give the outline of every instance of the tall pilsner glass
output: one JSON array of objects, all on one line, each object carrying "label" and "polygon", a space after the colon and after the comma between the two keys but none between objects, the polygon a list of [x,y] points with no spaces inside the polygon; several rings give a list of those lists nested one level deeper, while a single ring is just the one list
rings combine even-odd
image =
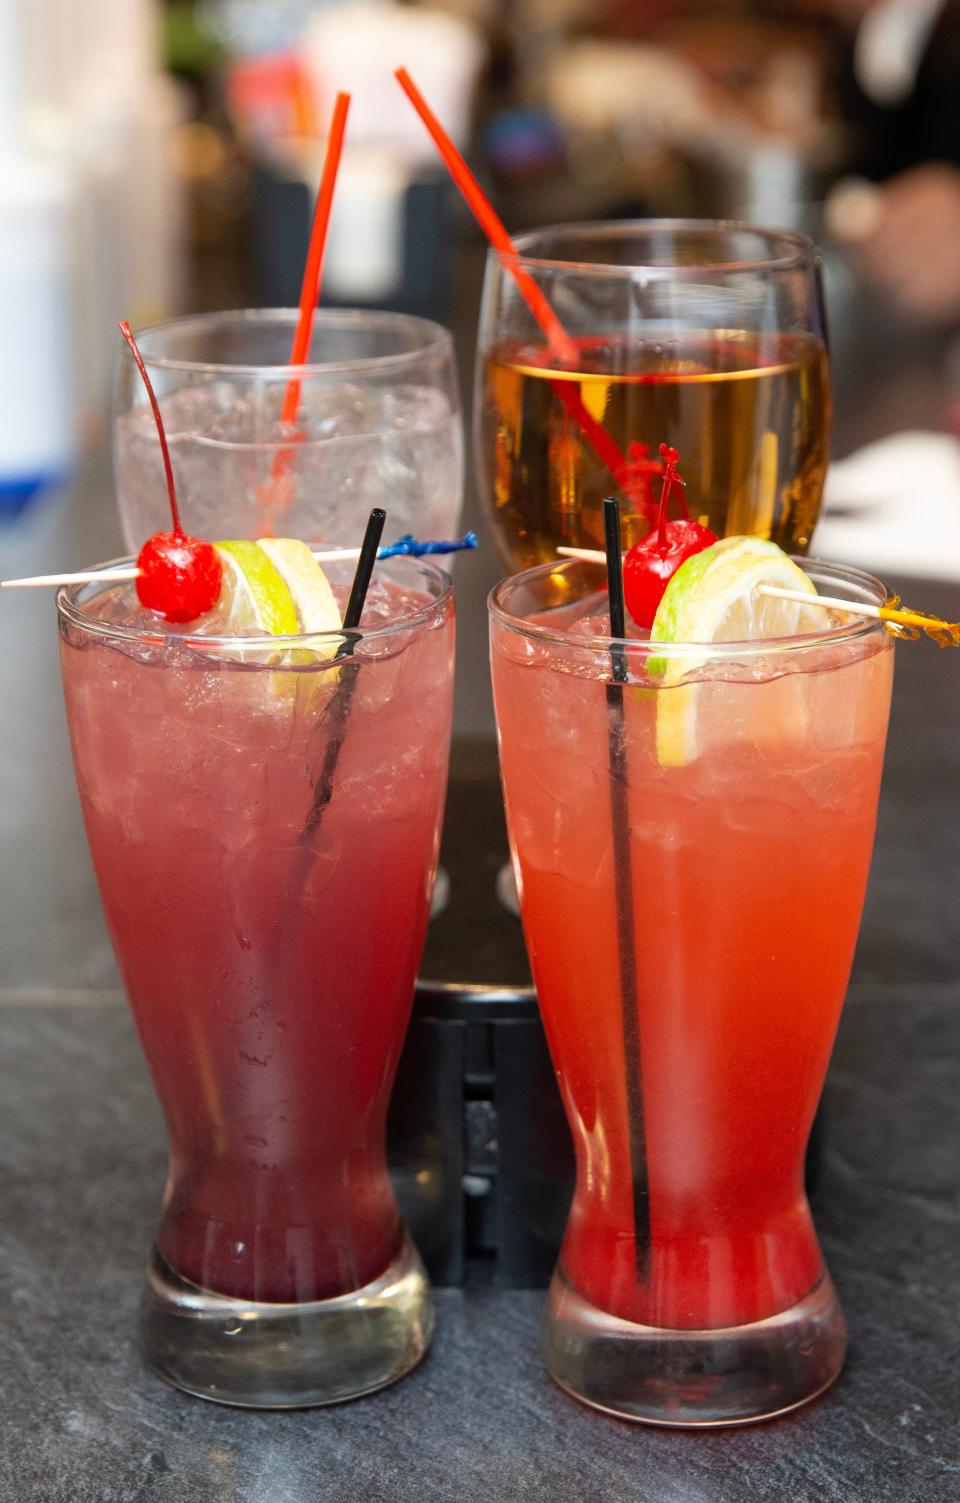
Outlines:
[{"label": "tall pilsner glass", "polygon": [[[804,1155],[847,987],[870,862],[893,667],[893,642],[875,619],[774,640],[696,646],[610,640],[602,570],[580,563],[538,567],[506,581],[491,594],[493,682],[509,830],[525,934],[542,1015],[575,1144],[578,1179],[543,1329],[546,1364],[558,1382],[587,1403],[628,1418],[673,1426],[742,1423],[782,1412],[810,1398],[837,1377],[845,1352],[845,1322],[820,1250],[804,1191]],[[883,586],[856,572],[817,563],[808,570],[824,593],[882,604]]]},{"label": "tall pilsner glass", "polygon": [[[376,566],[359,635],[203,636],[144,616],[128,588],[73,587],[59,594],[61,657],[69,726],[88,837],[113,944],[169,1133],[169,1174],[143,1303],[147,1357],[159,1375],[193,1394],[242,1405],[279,1407],[335,1402],[384,1386],[414,1366],[426,1349],[432,1326],[432,1300],[419,1258],[405,1233],[385,1165],[385,1117],[425,935],[443,809],[451,715],[454,623],[450,579],[438,569],[405,558]],[[331,583],[343,600],[356,567],[352,560],[329,564]]]},{"label": "tall pilsner glass", "polygon": [[[815,247],[806,237],[723,222],[641,221],[563,225],[520,236],[513,258],[490,250],[481,315],[475,402],[476,450],[480,490],[501,556],[514,569],[552,558],[558,544],[603,547],[602,498],[619,492],[627,547],[648,533],[659,494],[655,465],[661,442],[678,449],[690,515],[705,521],[717,535],[751,533],[772,539],[791,552],[805,552],[818,516],[828,455],[830,414],[828,369]],[[549,343],[518,286],[515,272],[537,284],[567,337]]]}]

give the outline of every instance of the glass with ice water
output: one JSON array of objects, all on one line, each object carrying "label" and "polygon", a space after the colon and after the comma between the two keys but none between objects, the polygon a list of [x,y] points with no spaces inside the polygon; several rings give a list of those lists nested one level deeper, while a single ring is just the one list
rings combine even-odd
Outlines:
[{"label": "glass with ice water", "polygon": [[[209,539],[279,535],[335,545],[356,545],[371,507],[382,506],[389,513],[390,541],[406,531],[427,539],[453,537],[460,517],[463,479],[462,423],[452,340],[447,330],[424,318],[378,311],[317,310],[307,362],[291,369],[288,362],[297,316],[296,310],[260,309],[186,317],[138,332],[138,342],[158,395],[171,450],[181,512],[186,530]],[[119,506],[126,544],[136,552],[150,534],[169,525],[167,494],[153,419],[132,358],[125,350],[119,362],[115,396],[114,449]],[[300,383],[295,418],[284,417],[284,402],[292,379]]]}]

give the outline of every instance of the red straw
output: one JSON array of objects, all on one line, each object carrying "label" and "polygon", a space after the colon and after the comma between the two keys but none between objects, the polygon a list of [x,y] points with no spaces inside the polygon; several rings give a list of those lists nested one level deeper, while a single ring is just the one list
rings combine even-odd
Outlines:
[{"label": "red straw", "polygon": [[[401,67],[395,71],[395,76],[425,124],[453,178],[489,241],[500,254],[514,257],[518,254],[508,233],[461,154],[437,119],[405,69]],[[557,356],[566,363],[575,361],[579,353],[576,345],[567,334],[538,285],[524,268],[511,265],[511,270],[524,297]]]},{"label": "red straw", "polygon": [[[326,155],[317,198],[300,297],[298,321],[292,344],[289,365],[305,364],[310,345],[314,315],[319,296],[327,234],[350,101],[349,93],[339,92],[336,97],[329,134]],[[281,412],[281,422],[293,425],[298,415],[301,384],[295,377],[288,383]]]},{"label": "red straw", "polygon": [[[395,70],[395,75],[426,127],[457,186],[494,249],[509,259],[506,263],[531,311],[546,337],[555,358],[566,364],[575,364],[579,356],[577,344],[567,333],[535,280],[517,260],[518,252],[508,233],[461,154],[428,105],[406,70],[402,67]],[[571,382],[555,380],[549,383],[554,393],[574,419],[599,457],[619,484],[629,484],[630,469],[620,449],[602,426],[591,415]]]},{"label": "red straw", "polygon": [[[342,150],[350,98],[349,93],[339,92],[336,97],[328,138],[326,154],[318,192],[301,289],[298,320],[293,339],[289,361],[290,366],[301,366],[306,362],[311,340],[314,316],[319,297],[326,242],[336,181]],[[270,481],[258,487],[258,497],[265,514],[260,528],[265,535],[272,531],[272,517],[288,510],[292,497],[289,475],[293,444],[298,440],[296,434],[277,450],[272,463]],[[302,381],[294,376],[287,384],[280,414],[281,425],[291,428],[296,424],[299,410]]]}]

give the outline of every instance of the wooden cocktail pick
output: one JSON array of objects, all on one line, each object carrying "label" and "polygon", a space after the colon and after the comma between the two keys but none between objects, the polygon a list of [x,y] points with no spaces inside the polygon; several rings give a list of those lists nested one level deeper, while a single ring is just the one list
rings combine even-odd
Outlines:
[{"label": "wooden cocktail pick", "polygon": [[[899,596],[890,596],[883,606],[824,595],[813,595],[773,585],[759,585],[756,590],[761,594],[810,606],[840,611],[853,615],[882,620],[894,636],[915,639],[922,634],[927,635],[941,647],[960,646],[960,623],[951,623],[924,612],[903,608]],[[560,546],[556,551],[562,556],[605,565],[606,555],[602,550]]]}]

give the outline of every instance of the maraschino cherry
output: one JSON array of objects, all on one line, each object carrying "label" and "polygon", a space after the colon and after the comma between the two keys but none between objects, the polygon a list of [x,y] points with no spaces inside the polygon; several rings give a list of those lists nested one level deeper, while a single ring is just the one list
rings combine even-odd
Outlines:
[{"label": "maraschino cherry", "polygon": [[169,451],[157,398],[129,324],[123,320],[120,330],[132,353],[148,394],[157,428],[165,470],[173,527],[170,532],[159,532],[147,539],[138,556],[137,596],[141,604],[172,623],[187,623],[208,612],[219,598],[222,581],[222,563],[212,543],[187,535],[181,526]]},{"label": "maraschino cherry", "polygon": [[664,465],[661,460],[649,458],[648,445],[633,440],[629,445],[625,464],[618,478],[620,484],[629,497],[638,503],[649,526],[655,525],[657,518],[657,504],[653,499],[653,479],[663,475]]},{"label": "maraschino cherry", "polygon": [[679,453],[675,448],[661,444],[659,450],[664,466],[657,526],[643,540],[632,547],[625,557],[623,571],[625,601],[631,616],[638,626],[650,628],[667,584],[684,561],[717,541],[716,535],[708,528],[689,518],[668,520],[667,509],[671,490],[680,490],[684,483],[678,472]]}]

